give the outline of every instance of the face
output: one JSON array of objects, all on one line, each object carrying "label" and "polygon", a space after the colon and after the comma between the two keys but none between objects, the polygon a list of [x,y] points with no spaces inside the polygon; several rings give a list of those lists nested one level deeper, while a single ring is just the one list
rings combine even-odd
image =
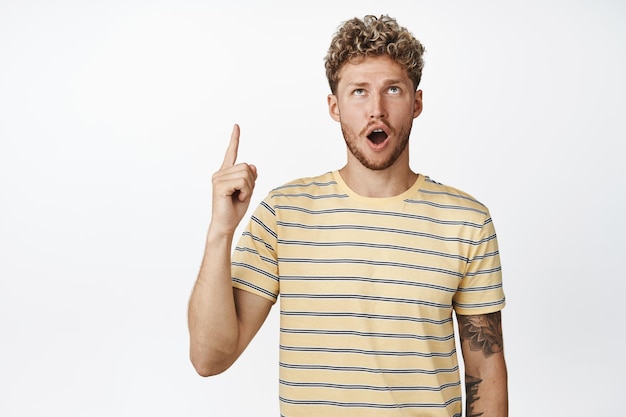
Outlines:
[{"label": "face", "polygon": [[332,118],[340,123],[344,138],[350,152],[348,162],[355,161],[372,170],[384,170],[397,162],[402,155],[407,157],[403,159],[408,165],[408,150],[407,146],[413,121],[421,112],[422,108],[421,90],[416,92],[405,70],[387,55],[375,57],[367,57],[354,63],[350,62],[344,64],[339,73],[339,80],[335,94],[328,97],[329,112]]}]

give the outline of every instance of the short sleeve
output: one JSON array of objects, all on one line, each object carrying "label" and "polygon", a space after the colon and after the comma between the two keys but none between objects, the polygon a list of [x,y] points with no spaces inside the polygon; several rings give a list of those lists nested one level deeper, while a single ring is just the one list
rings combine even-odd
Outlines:
[{"label": "short sleeve", "polygon": [[231,260],[232,282],[233,287],[256,294],[269,300],[273,303],[277,301],[279,290],[278,265],[276,249],[277,248],[276,215],[274,208],[269,204],[270,198],[268,197],[261,202],[252,215],[237,244]]},{"label": "short sleeve", "polygon": [[466,315],[486,314],[502,310],[505,304],[505,298],[502,283],[502,271],[495,227],[489,213],[487,213],[483,224],[473,241],[466,270],[455,295],[453,299],[454,308],[457,314]]}]

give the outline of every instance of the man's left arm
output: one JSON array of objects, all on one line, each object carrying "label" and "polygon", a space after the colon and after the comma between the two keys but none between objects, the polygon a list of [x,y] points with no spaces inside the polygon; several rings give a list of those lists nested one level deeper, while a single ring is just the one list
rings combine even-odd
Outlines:
[{"label": "man's left arm", "polygon": [[466,404],[466,417],[508,417],[508,401],[507,372],[503,349],[502,325],[500,312],[478,315],[457,315],[462,354],[465,366]]}]

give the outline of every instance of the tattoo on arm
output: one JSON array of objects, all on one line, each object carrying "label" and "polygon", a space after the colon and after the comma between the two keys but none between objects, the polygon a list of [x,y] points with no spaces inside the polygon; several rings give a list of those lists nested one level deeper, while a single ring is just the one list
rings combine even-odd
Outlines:
[{"label": "tattoo on arm", "polygon": [[501,322],[501,312],[479,315],[460,315],[457,317],[459,325],[459,330],[461,341],[468,341],[471,351],[482,351],[485,357],[490,357],[492,354],[503,351],[503,342]]},{"label": "tattoo on arm", "polygon": [[478,391],[478,387],[482,380],[482,379],[472,376],[465,374],[466,393],[467,397],[466,404],[467,411],[466,412],[467,417],[479,417],[484,414],[481,412],[477,412],[474,408],[474,403],[481,398],[477,396]]}]

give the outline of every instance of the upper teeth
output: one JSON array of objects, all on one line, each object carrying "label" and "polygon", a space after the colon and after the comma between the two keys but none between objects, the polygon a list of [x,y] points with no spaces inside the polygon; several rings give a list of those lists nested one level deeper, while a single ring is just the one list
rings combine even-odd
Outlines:
[{"label": "upper teeth", "polygon": [[372,132],[383,132],[383,130],[381,129],[377,129]]}]

